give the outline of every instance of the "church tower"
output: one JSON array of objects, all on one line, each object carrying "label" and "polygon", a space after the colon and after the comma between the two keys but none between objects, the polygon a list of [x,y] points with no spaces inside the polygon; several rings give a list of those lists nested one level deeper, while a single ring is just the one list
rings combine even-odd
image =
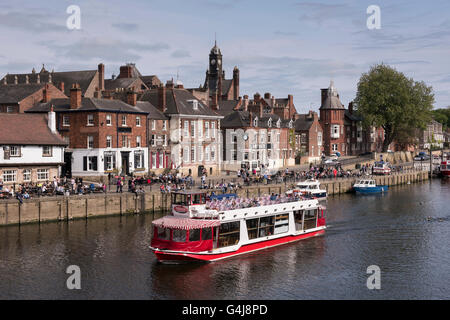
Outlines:
[{"label": "church tower", "polygon": [[224,74],[222,68],[222,55],[220,49],[215,41],[215,46],[211,49],[209,56],[209,69],[207,72],[207,87],[209,88],[211,97],[217,93],[219,100],[222,95],[221,86]]}]

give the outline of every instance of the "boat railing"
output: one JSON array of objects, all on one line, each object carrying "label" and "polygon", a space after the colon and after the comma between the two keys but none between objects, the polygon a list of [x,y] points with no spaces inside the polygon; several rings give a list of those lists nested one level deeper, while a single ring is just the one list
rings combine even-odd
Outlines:
[{"label": "boat railing", "polygon": [[302,200],[310,200],[310,198],[303,197],[299,196],[286,196],[282,195],[274,196],[267,195],[253,198],[246,198],[228,199],[208,201],[206,204],[206,208],[208,209],[220,211],[226,211],[240,209],[263,206],[279,204],[284,203],[294,202]]}]

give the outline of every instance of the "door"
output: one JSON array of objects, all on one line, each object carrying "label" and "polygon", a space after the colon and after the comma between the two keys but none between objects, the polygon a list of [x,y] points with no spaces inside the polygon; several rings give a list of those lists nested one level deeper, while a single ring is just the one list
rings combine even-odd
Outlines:
[{"label": "door", "polygon": [[129,152],[121,152],[122,162],[122,174],[125,175],[129,175],[130,171],[129,170]]},{"label": "door", "polygon": [[66,176],[68,178],[72,178],[71,168],[72,166],[72,152],[64,152],[64,164],[62,165],[61,174],[62,177]]}]

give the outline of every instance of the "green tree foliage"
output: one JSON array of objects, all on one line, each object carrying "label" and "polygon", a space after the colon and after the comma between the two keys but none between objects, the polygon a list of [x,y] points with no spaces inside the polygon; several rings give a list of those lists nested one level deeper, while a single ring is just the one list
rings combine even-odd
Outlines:
[{"label": "green tree foliage", "polygon": [[440,122],[443,126],[443,130],[445,131],[446,129],[450,127],[450,105],[449,107],[440,109],[437,109],[432,111],[433,117],[436,121]]},{"label": "green tree foliage", "polygon": [[432,87],[428,87],[424,82],[417,82],[410,78],[408,78],[402,73],[387,65],[381,64],[371,67],[368,73],[363,73],[358,83],[357,94],[354,103],[357,111],[363,118],[363,124],[367,129],[369,126],[382,127],[385,132],[385,139],[383,145],[383,151],[387,151],[389,146],[394,140],[398,143],[403,144],[412,143],[415,133],[415,129],[424,129],[431,119],[432,104],[434,103],[434,95],[432,92]]}]

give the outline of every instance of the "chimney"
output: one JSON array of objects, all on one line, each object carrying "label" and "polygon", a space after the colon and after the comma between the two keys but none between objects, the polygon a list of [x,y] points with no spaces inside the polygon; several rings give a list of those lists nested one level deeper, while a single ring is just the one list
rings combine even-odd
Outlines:
[{"label": "chimney", "polygon": [[174,85],[173,78],[172,80],[168,80],[166,83],[166,88],[172,89],[173,87],[174,89]]},{"label": "chimney", "polygon": [[348,108],[350,114],[353,114],[353,102],[350,102]]},{"label": "chimney", "polygon": [[99,91],[103,91],[104,89],[104,75],[105,67],[103,63],[100,63],[98,66],[98,87]]},{"label": "chimney", "polygon": [[249,126],[250,128],[253,124],[253,117],[251,116],[253,116],[251,112],[249,112]]},{"label": "chimney", "polygon": [[328,88],[323,88],[325,89],[321,89],[321,106],[323,106],[328,95]]},{"label": "chimney", "polygon": [[269,93],[265,93],[264,96],[265,99],[270,99],[271,98],[271,94]]},{"label": "chimney", "polygon": [[137,102],[137,94],[134,89],[134,87],[132,88],[127,93],[127,102],[129,105],[136,106]]},{"label": "chimney", "polygon": [[234,100],[238,100],[237,99],[239,96],[239,77],[240,79],[239,73],[239,69],[235,65],[233,72],[233,86]]},{"label": "chimney", "polygon": [[64,82],[61,82],[60,81],[59,86],[60,91],[64,93]]},{"label": "chimney", "polygon": [[120,73],[118,77],[119,78],[132,78],[132,66],[130,65],[120,66]]},{"label": "chimney", "polygon": [[248,95],[244,95],[244,111],[248,111],[248,106],[249,102]]},{"label": "chimney", "polygon": [[260,98],[260,94],[259,93],[255,93],[254,96],[254,102],[257,103],[258,102]]},{"label": "chimney", "polygon": [[50,130],[52,133],[56,133],[56,115],[53,109],[53,105],[52,104],[50,111],[48,113],[48,126]]},{"label": "chimney", "polygon": [[43,90],[43,97],[42,102],[45,103],[49,102],[50,101],[49,86],[50,85],[46,84]]},{"label": "chimney", "polygon": [[160,111],[165,112],[166,110],[166,87],[162,86],[163,87],[158,87],[158,106],[157,106]]},{"label": "chimney", "polygon": [[235,110],[237,110],[241,107],[242,103],[242,98],[240,95],[237,103],[234,109]]},{"label": "chimney", "polygon": [[27,74],[25,77],[25,83],[28,84],[29,84],[29,77]]},{"label": "chimney", "polygon": [[219,108],[218,103],[218,93],[216,92],[213,96],[211,102],[211,109],[216,110],[220,109]]},{"label": "chimney", "polygon": [[72,86],[72,88],[70,90],[70,109],[77,109],[82,106],[81,105],[82,98],[81,95],[81,91],[80,87],[78,83],[74,83]]},{"label": "chimney", "polygon": [[259,105],[259,118],[262,118],[263,116],[263,105],[261,102]]}]

